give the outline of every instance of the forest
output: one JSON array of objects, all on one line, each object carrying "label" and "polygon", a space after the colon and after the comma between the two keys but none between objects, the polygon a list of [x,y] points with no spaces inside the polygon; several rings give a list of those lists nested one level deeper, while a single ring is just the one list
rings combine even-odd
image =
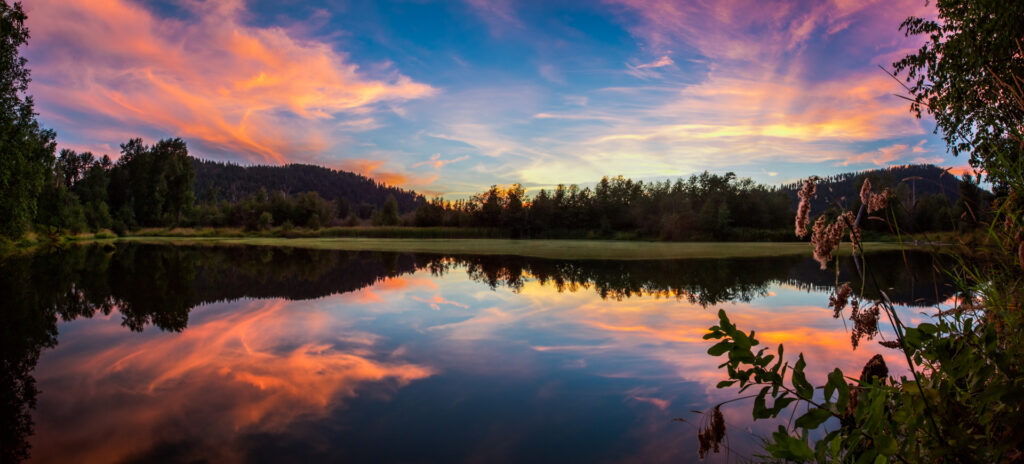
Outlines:
[{"label": "forest", "polygon": [[[600,238],[676,240],[796,240],[789,230],[795,217],[796,185],[768,186],[731,174],[699,173],[684,179],[653,181],[632,180],[621,176],[603,178],[593,186],[561,185],[529,195],[519,183],[506,187],[494,186],[469,198],[447,201],[442,198],[426,199],[410,191],[383,185],[356,174],[309,165],[241,166],[191,158],[184,140],[164,139],[151,146],[136,138],[124,143],[118,160],[62,149],[49,170],[49,180],[38,197],[36,224],[45,234],[111,230],[120,235],[145,227],[239,227],[249,231],[302,228],[314,231],[324,227],[393,226],[491,229],[501,236],[520,238]],[[895,219],[908,233],[976,229],[994,195],[981,188],[972,176],[957,177],[932,165],[913,165],[838,175],[818,180],[825,194],[817,199],[821,211],[860,206],[857,193],[866,178],[875,188],[886,189],[894,199],[887,210],[878,213],[879,219]],[[888,232],[886,220],[868,221],[864,231]]]},{"label": "forest", "polygon": [[[789,230],[795,217],[795,185],[766,186],[732,174],[699,173],[685,179],[646,181],[607,176],[593,186],[561,185],[529,195],[519,183],[508,187],[496,186],[466,199],[447,201],[440,197],[427,200],[413,192],[380,184],[356,174],[307,165],[245,167],[191,158],[184,140],[164,139],[151,146],[136,138],[124,143],[118,160],[64,149],[54,158],[48,181],[38,197],[36,225],[46,233],[76,233],[109,229],[120,235],[144,227],[239,227],[252,230],[362,226],[393,226],[497,229],[501,236],[529,238],[636,238],[666,240],[795,240]],[[843,174],[819,180],[823,190],[831,193],[818,199],[822,210],[859,206],[857,192],[866,178],[875,187],[887,188],[896,200],[879,216],[896,219],[909,232],[968,230],[977,226],[991,197],[970,175],[960,179],[935,166],[917,165]],[[886,222],[881,220],[867,223],[865,230],[887,231]]]}]

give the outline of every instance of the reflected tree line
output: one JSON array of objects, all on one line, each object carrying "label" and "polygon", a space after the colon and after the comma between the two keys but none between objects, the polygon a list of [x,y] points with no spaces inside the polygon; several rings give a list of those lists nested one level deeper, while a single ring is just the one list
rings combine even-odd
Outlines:
[{"label": "reflected tree line", "polygon": [[[464,268],[470,277],[493,288],[504,287],[518,292],[530,278],[561,292],[592,290],[603,298],[619,300],[632,297],[674,298],[705,307],[727,302],[747,302],[767,295],[769,286],[780,283],[808,291],[827,292],[834,288],[836,275],[821,272],[819,263],[810,258],[798,256],[754,258],[627,261],[582,260],[576,261],[552,260],[513,256],[456,256],[430,260],[426,266],[436,275]],[[869,254],[864,260],[872,262],[872,271],[894,303],[906,306],[929,307],[950,298],[952,290],[948,278],[935,274],[932,256],[924,253],[910,253],[905,260],[899,251]],[[838,268],[838,280],[860,286],[860,281],[855,265],[851,259],[842,259]],[[865,296],[873,298],[881,298],[865,287]]]},{"label": "reflected tree line", "polygon": [[[834,282],[808,257],[643,261],[555,260],[509,256],[453,256],[399,253],[333,251],[262,247],[159,246],[131,244],[86,246],[8,258],[0,262],[0,294],[5,296],[0,315],[0,349],[2,356],[0,388],[0,461],[13,462],[29,457],[27,439],[32,433],[31,410],[38,394],[32,373],[43,350],[57,346],[58,322],[119,313],[122,325],[135,332],[153,326],[162,331],[179,332],[187,328],[190,311],[198,305],[247,298],[313,299],[366,288],[384,279],[425,270],[437,276],[464,270],[470,278],[496,289],[500,287],[518,291],[530,280],[563,292],[592,291],[604,298],[619,300],[639,296],[675,298],[706,306],[732,301],[747,301],[767,295],[769,286],[781,282],[812,291],[826,291]],[[897,304],[927,306],[950,297],[948,284],[933,279],[931,257],[911,254],[906,261],[898,254],[868,254],[877,277]],[[839,280],[856,282],[856,273],[851,262],[841,263]]]}]

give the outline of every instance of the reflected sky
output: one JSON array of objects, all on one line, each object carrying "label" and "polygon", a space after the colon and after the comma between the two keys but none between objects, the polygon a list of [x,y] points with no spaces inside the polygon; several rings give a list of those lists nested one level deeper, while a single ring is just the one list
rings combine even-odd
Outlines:
[{"label": "reflected sky", "polygon": [[[714,388],[724,376],[706,350],[711,344],[701,338],[723,307],[740,329],[755,329],[764,346],[785,343],[788,355],[804,352],[812,380],[837,367],[855,373],[874,353],[882,353],[895,373],[900,371],[900,354],[866,341],[854,352],[843,320],[832,319],[825,291],[786,279],[768,280],[751,296],[710,305],[658,292],[604,298],[593,281],[558,286],[551,278],[538,277],[549,263],[536,263],[512,285],[490,285],[470,259],[435,259],[427,265],[415,258],[346,257],[326,259],[326,275],[336,275],[340,266],[371,273],[366,263],[392,261],[380,277],[367,279],[368,284],[305,299],[238,297],[202,302],[187,313],[187,326],[178,331],[152,325],[133,332],[119,306],[57,323],[58,345],[43,351],[33,374],[40,393],[32,415],[36,433],[29,438],[33,462],[178,462],[199,460],[264,462],[337,460],[403,462],[676,462],[696,459],[695,427],[671,419],[700,420],[693,412],[735,396],[736,390]],[[737,403],[724,410],[730,429],[731,460],[750,453],[758,435],[768,434],[770,424],[750,424],[749,404]],[[902,308],[904,319],[918,319],[927,308]],[[210,270],[200,267],[191,276],[201,280]]]}]

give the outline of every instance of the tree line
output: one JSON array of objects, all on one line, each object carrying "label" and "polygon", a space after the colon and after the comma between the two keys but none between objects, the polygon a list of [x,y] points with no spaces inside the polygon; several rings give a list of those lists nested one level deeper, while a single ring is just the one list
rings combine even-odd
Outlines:
[{"label": "tree line", "polygon": [[[791,230],[795,216],[796,192],[791,185],[775,187],[758,184],[748,178],[738,178],[734,173],[716,174],[705,171],[685,179],[646,182],[622,177],[605,177],[592,188],[575,185],[559,185],[552,190],[542,189],[530,197],[519,183],[508,187],[495,186],[470,198],[452,201],[436,198],[421,204],[408,222],[416,226],[478,227],[501,228],[516,237],[566,236],[633,237],[668,240],[718,239],[723,240],[794,240]],[[879,216],[893,216],[909,232],[969,230],[984,222],[992,195],[979,186],[978,180],[968,175],[958,179],[936,166],[920,165],[843,174],[824,180],[820,208],[838,214],[840,204],[859,207],[859,191],[866,179],[877,188],[889,188],[896,200]],[[888,227],[884,221],[872,221],[865,229],[882,231]]]},{"label": "tree line", "polygon": [[[265,186],[243,196],[222,195],[216,187],[209,188],[199,201],[196,192],[197,168],[234,166],[198,160],[190,156],[185,142],[179,138],[165,139],[148,146],[138,137],[122,144],[118,160],[63,148],[53,160],[36,201],[34,223],[52,233],[110,229],[120,234],[141,227],[242,227],[249,230],[308,228],[360,225],[479,228],[500,229],[510,237],[567,237],[640,238],[669,240],[791,240],[795,194],[791,185],[767,186],[731,173],[719,174],[705,172],[682,179],[655,181],[632,180],[622,176],[602,178],[593,188],[567,184],[528,195],[520,184],[504,187],[494,186],[469,198],[450,201],[437,198],[428,201],[411,193],[417,201],[404,211],[394,194],[388,194],[381,207],[365,201],[355,204],[344,196],[328,200],[315,191],[288,194],[289,184],[273,184],[286,189],[270,190]],[[866,180],[878,188],[889,188],[895,200],[880,216],[892,218],[909,232],[968,230],[984,222],[987,208],[993,197],[970,175],[950,181],[943,170],[932,166],[911,166],[895,169],[843,174],[822,180],[821,208],[838,210],[844,201],[858,207],[856,192]],[[885,230],[886,221],[868,221],[864,230]],[[942,192],[925,186],[941,183]],[[314,175],[340,172],[325,169]],[[296,180],[295,185],[310,185],[308,181]]]},{"label": "tree line", "polygon": [[49,231],[78,233],[88,230],[111,229],[120,234],[140,227],[168,227],[181,226],[204,227],[243,227],[249,229],[266,229],[272,227],[304,227],[312,229],[341,224],[356,225],[361,219],[370,221],[375,225],[398,225],[400,220],[398,203],[394,195],[388,195],[381,208],[364,202],[353,208],[345,196],[334,202],[323,198],[315,190],[290,195],[281,190],[268,191],[265,187],[234,201],[214,195],[203,202],[197,202],[195,192],[196,160],[189,156],[185,142],[178,138],[161,140],[152,146],[147,145],[140,139],[133,139],[121,145],[122,153],[116,162],[108,156],[98,157],[89,152],[79,153],[69,149],[61,150],[49,170],[49,177],[38,197],[36,224]]},{"label": "tree line", "polygon": [[749,179],[738,179],[732,172],[721,175],[705,172],[683,180],[652,182],[636,181],[620,176],[603,178],[593,188],[574,185],[559,185],[552,190],[542,189],[529,198],[519,183],[506,188],[495,186],[468,199],[449,202],[436,198],[421,205],[414,214],[413,224],[417,226],[494,227],[507,229],[513,236],[533,236],[584,231],[600,236],[612,236],[625,233],[669,240],[700,238],[726,238],[737,231],[752,229],[772,230],[782,228],[792,220],[788,197],[778,189],[757,184]]}]

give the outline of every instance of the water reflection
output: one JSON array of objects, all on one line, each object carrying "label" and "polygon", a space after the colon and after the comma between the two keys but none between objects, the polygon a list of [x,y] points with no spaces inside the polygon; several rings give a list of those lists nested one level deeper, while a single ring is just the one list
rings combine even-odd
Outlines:
[{"label": "water reflection", "polygon": [[[558,261],[512,257],[445,256],[236,247],[223,248],[123,245],[116,249],[82,248],[11,259],[0,264],[0,288],[8,298],[2,310],[2,457],[5,462],[29,455],[36,461],[223,461],[338,460],[375,461],[554,460],[674,461],[692,456],[693,433],[670,419],[733,393],[710,388],[721,376],[700,337],[715,318],[706,305],[724,305],[741,327],[757,328],[763,342],[807,352],[810,364],[822,370],[857,365],[879,350],[874,344],[852,353],[843,324],[830,318],[822,291],[836,276],[820,272],[813,261],[799,258],[630,262]],[[945,285],[933,283],[930,258],[872,254],[869,260],[901,305],[926,305],[948,298]],[[742,413],[726,417],[735,424],[750,422]],[[844,263],[841,278],[854,274]]]}]

